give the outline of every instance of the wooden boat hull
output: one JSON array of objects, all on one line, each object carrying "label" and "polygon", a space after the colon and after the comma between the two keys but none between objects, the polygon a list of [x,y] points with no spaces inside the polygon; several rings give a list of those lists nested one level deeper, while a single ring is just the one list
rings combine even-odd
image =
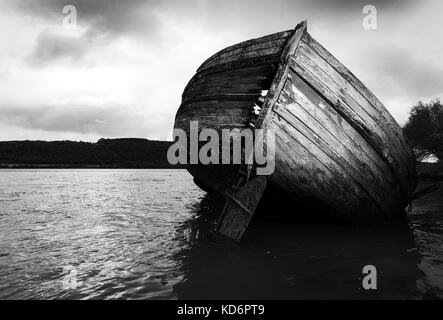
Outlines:
[{"label": "wooden boat hull", "polygon": [[[222,50],[204,62],[184,90],[182,103],[176,115],[175,127],[189,132],[189,121],[198,121],[199,129],[210,128],[217,130],[246,127],[252,106],[262,90],[269,90],[259,118],[260,125],[275,131],[275,172],[268,177],[268,187],[278,186],[298,200],[316,203],[341,220],[352,222],[385,221],[402,216],[416,186],[415,159],[402,134],[401,129],[386,109],[368,89],[348,70],[306,32],[306,23],[301,23],[295,29],[244,42]],[[189,165],[188,170],[200,183],[223,194],[235,181],[237,165]]]}]

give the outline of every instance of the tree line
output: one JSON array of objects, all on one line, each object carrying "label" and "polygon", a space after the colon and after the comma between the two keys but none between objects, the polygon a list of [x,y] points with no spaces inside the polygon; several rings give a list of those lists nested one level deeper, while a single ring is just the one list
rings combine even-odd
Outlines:
[{"label": "tree line", "polygon": [[13,166],[30,167],[36,166],[61,167],[84,167],[91,166],[95,167],[150,168],[169,168],[173,167],[167,161],[167,151],[172,142],[132,138],[110,139],[103,139],[103,138],[94,143],[86,142],[64,141],[12,141],[0,142],[0,166],[7,167]]},{"label": "tree line", "polygon": [[403,129],[406,140],[413,150],[416,156],[418,161],[420,161],[432,155],[436,157],[440,160],[443,160],[443,106],[438,98],[427,103],[419,102],[413,106],[410,112],[409,118]]}]

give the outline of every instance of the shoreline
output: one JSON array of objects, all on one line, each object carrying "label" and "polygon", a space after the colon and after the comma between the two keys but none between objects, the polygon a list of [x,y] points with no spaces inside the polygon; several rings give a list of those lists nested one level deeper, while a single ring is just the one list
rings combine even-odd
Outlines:
[{"label": "shoreline", "polygon": [[[182,165],[168,165],[152,166],[140,164],[47,164],[39,163],[41,164],[23,163],[0,163],[0,169],[186,169],[186,167]],[[417,177],[419,181],[443,181],[443,163],[429,163],[419,162],[417,165]]]},{"label": "shoreline", "polygon": [[0,164],[0,169],[186,169],[182,166],[142,166],[120,165],[79,165],[57,164]]},{"label": "shoreline", "polygon": [[419,181],[443,181],[443,164],[441,163],[430,163],[421,162],[417,163],[417,177]]}]

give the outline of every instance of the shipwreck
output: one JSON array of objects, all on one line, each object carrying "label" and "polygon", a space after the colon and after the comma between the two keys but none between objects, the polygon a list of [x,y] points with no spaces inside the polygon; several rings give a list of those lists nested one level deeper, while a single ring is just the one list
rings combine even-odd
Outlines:
[{"label": "shipwreck", "polygon": [[[188,165],[187,169],[194,177],[195,183],[207,191],[211,190],[226,196],[226,203],[218,223],[218,231],[231,238],[239,241],[246,229],[263,194],[274,187],[284,190],[288,197],[315,204],[340,220],[355,223],[383,222],[404,216],[406,206],[410,203],[416,184],[415,159],[402,134],[401,128],[382,104],[355,76],[308,33],[306,22],[301,22],[295,29],[281,32],[250,40],[228,47],[210,57],[201,65],[184,90],[181,104],[176,115],[174,127],[189,131],[189,122],[198,121],[200,129],[209,128],[217,130],[238,128],[273,129],[275,133],[275,172],[268,176],[255,175],[255,165]],[[253,108],[258,111],[258,117],[251,116]]]}]

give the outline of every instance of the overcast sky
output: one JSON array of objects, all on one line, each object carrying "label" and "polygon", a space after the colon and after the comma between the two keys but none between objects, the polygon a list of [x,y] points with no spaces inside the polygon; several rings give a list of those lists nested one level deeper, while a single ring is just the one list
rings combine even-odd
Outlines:
[{"label": "overcast sky", "polygon": [[[301,20],[308,19],[308,31],[371,89],[385,105],[399,123],[404,124],[411,106],[418,101],[443,96],[443,50],[442,1],[367,1],[335,0],[232,1],[176,0],[163,1],[69,0],[1,0],[0,6],[0,140],[65,140],[94,141],[101,137],[139,137],[170,140],[175,113],[180,103],[182,90],[197,68],[203,61],[218,50],[241,41],[292,28]],[[363,14],[362,9],[365,4],[374,4],[377,10],[377,30],[365,30],[362,26]],[[63,24],[63,7],[69,3],[77,8],[77,28],[66,28]]]}]

